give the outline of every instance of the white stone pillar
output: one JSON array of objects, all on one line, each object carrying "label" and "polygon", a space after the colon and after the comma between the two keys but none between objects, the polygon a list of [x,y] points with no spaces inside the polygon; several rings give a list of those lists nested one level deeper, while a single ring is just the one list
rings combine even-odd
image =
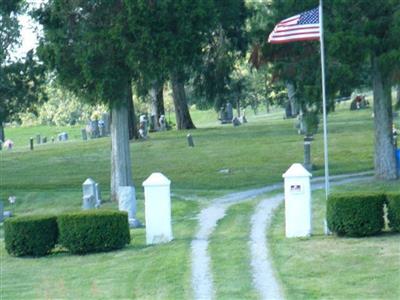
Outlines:
[{"label": "white stone pillar", "polygon": [[306,237],[311,235],[312,228],[311,225],[312,220],[311,215],[311,198],[310,177],[312,176],[300,163],[295,163],[283,174],[285,194],[285,231],[286,237]]},{"label": "white stone pillar", "polygon": [[171,241],[173,238],[172,234],[171,217],[170,180],[160,173],[154,173],[143,182],[145,197],[145,211],[146,243],[149,244],[165,243]]}]

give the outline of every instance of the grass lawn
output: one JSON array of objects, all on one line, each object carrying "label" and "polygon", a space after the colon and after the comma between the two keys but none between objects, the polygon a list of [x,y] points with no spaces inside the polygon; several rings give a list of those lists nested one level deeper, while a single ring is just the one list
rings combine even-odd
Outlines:
[{"label": "grass lawn", "polygon": [[[144,142],[132,142],[131,147],[133,175],[137,190],[142,190],[141,184],[152,172],[160,171],[172,180],[172,189],[177,192],[181,189],[185,195],[195,192],[207,194],[211,192],[222,193],[228,191],[262,186],[269,183],[281,181],[281,175],[291,163],[303,161],[303,145],[302,136],[297,135],[294,126],[295,120],[283,120],[281,113],[251,117],[249,123],[238,128],[228,125],[203,128],[191,131],[196,146],[192,148],[187,146],[186,136],[187,131],[171,131],[151,134],[149,140]],[[4,193],[16,193],[23,190],[31,191],[35,190],[74,189],[79,190],[82,183],[88,176],[99,182],[104,191],[108,190],[110,169],[110,138],[82,141],[77,138],[63,143],[61,142],[39,146],[33,152],[29,150],[27,143],[17,144],[15,151],[0,151],[0,170],[2,175],[0,182],[0,198],[5,198]],[[373,167],[373,134],[370,110],[352,112],[343,109],[331,115],[329,126],[330,166],[331,174],[336,174],[368,170]],[[312,145],[312,160],[317,168],[313,175],[323,175],[323,153],[322,134],[317,134]],[[6,135],[16,141],[24,128],[6,128]],[[228,174],[218,173],[222,169],[230,169]],[[34,130],[29,128],[30,134]]]},{"label": "grass lawn", "polygon": [[[195,111],[194,119],[199,129],[191,131],[196,147],[188,148],[186,139],[187,131],[170,131],[150,134],[149,141],[131,143],[132,167],[137,192],[139,220],[144,220],[142,182],[153,172],[161,172],[171,179],[174,241],[166,245],[151,247],[145,246],[144,229],[132,230],[133,243],[120,251],[82,256],[74,256],[60,251],[39,259],[10,257],[4,250],[3,232],[0,228],[1,296],[5,299],[59,298],[78,299],[109,299],[113,298],[168,299],[191,298],[190,275],[190,243],[196,228],[196,214],[212,198],[234,191],[242,190],[282,181],[281,175],[293,162],[303,162],[303,137],[296,134],[295,120],[284,120],[281,112],[256,115],[248,114],[249,123],[237,128],[216,123],[216,113]],[[109,202],[110,138],[85,141],[80,140],[80,127],[59,128],[43,127],[6,128],[6,137],[12,139],[16,146],[13,151],[0,151],[0,199],[5,200],[11,195],[17,195],[17,203],[11,206],[6,200],[4,210],[11,210],[16,215],[60,212],[80,209],[82,201],[81,185],[88,176],[101,184],[105,208],[114,208],[117,204]],[[227,217],[221,220],[211,240],[210,248],[217,298],[257,298],[251,282],[247,239],[250,217],[257,201],[253,201],[230,207]],[[329,116],[330,173],[335,174],[372,170],[373,165],[373,124],[370,110],[351,112],[344,105]],[[278,265],[283,259],[279,255],[290,261],[303,249],[294,248],[308,243],[332,241],[328,248],[335,249],[334,245],[346,242],[332,237],[317,236],[293,245],[281,236],[282,212],[278,212],[276,223],[276,244],[281,249],[276,254]],[[29,137],[39,134],[51,137],[62,131],[69,132],[69,142],[57,142],[38,146],[31,152],[28,145]],[[312,160],[317,168],[313,176],[323,175],[323,153],[322,134],[317,134],[312,145]],[[383,285],[387,285],[394,276],[391,270],[396,264],[388,261],[395,246],[399,241],[398,236],[384,236],[376,239],[387,239],[389,247],[382,252],[387,253],[388,260],[383,260],[379,267],[391,276]],[[279,268],[289,296],[292,282],[285,279],[284,272]],[[371,240],[355,240],[354,244],[364,248]],[[365,271],[363,281],[356,282],[357,286],[364,287],[369,281]],[[321,264],[318,250],[307,259],[315,257],[316,263]],[[317,232],[322,229],[320,219],[316,225]],[[220,169],[229,169],[230,173],[219,173]],[[300,297],[308,297],[308,287]],[[354,266],[363,265],[360,259]],[[226,284],[226,278],[231,278],[230,283]],[[311,290],[310,295],[315,298],[315,293]],[[351,244],[344,249],[353,249]]]},{"label": "grass lawn", "polygon": [[[274,263],[284,288],[287,299],[400,299],[400,234],[386,233],[379,236],[364,238],[341,238],[334,236],[324,236],[323,231],[323,220],[325,216],[325,196],[323,191],[318,191],[313,194],[313,236],[309,238],[301,238],[285,239],[284,234],[284,210],[283,205],[279,208],[275,216],[270,230],[268,234],[272,241],[271,250],[274,257]],[[333,192],[338,191],[399,191],[399,182],[386,183],[375,181],[367,183],[347,185],[333,188]]]},{"label": "grass lawn", "polygon": [[219,221],[218,226],[211,238],[209,250],[212,261],[212,268],[214,284],[216,292],[216,299],[258,299],[258,295],[252,286],[252,279],[250,265],[250,255],[248,242],[250,231],[250,218],[258,201],[249,202],[235,205],[228,209],[225,217]]},{"label": "grass lawn", "polygon": [[132,241],[130,245],[121,250],[117,251],[79,256],[61,252],[56,252],[51,255],[40,258],[17,258],[9,256],[4,249],[4,241],[0,240],[1,276],[1,299],[131,299],[135,298],[146,299],[186,299],[191,297],[190,276],[190,266],[189,253],[191,238],[194,234],[195,222],[194,218],[198,211],[198,201],[173,200],[173,225],[174,241],[168,244],[159,246],[145,246],[145,229],[131,230]]}]

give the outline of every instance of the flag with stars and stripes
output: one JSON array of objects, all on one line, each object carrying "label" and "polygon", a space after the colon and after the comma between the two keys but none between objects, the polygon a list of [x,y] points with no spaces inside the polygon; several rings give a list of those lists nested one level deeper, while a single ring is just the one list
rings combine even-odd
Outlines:
[{"label": "flag with stars and stripes", "polygon": [[319,12],[319,8],[316,8],[283,20],[276,25],[274,29],[269,36],[268,41],[269,43],[278,44],[288,43],[289,42],[302,41],[319,40],[321,35],[320,24]]}]

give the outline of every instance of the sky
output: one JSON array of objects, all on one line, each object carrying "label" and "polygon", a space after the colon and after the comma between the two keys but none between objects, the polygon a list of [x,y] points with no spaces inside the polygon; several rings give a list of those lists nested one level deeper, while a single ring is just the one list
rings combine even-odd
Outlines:
[{"label": "sky", "polygon": [[[20,58],[24,57],[27,52],[32,49],[36,47],[38,42],[37,36],[38,32],[40,35],[40,28],[39,24],[32,19],[32,18],[27,15],[22,15],[18,17],[21,27],[21,45],[15,49],[13,57]],[[33,7],[39,7],[41,3],[47,2],[44,0],[31,0],[27,2]]]}]

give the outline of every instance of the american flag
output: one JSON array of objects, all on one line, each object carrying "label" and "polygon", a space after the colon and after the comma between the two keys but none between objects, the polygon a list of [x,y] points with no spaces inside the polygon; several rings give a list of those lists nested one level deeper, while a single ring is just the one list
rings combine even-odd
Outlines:
[{"label": "american flag", "polygon": [[279,22],[269,36],[268,41],[269,43],[278,44],[288,43],[289,42],[301,41],[320,40],[320,28],[319,11],[318,7],[311,10],[302,13]]}]

